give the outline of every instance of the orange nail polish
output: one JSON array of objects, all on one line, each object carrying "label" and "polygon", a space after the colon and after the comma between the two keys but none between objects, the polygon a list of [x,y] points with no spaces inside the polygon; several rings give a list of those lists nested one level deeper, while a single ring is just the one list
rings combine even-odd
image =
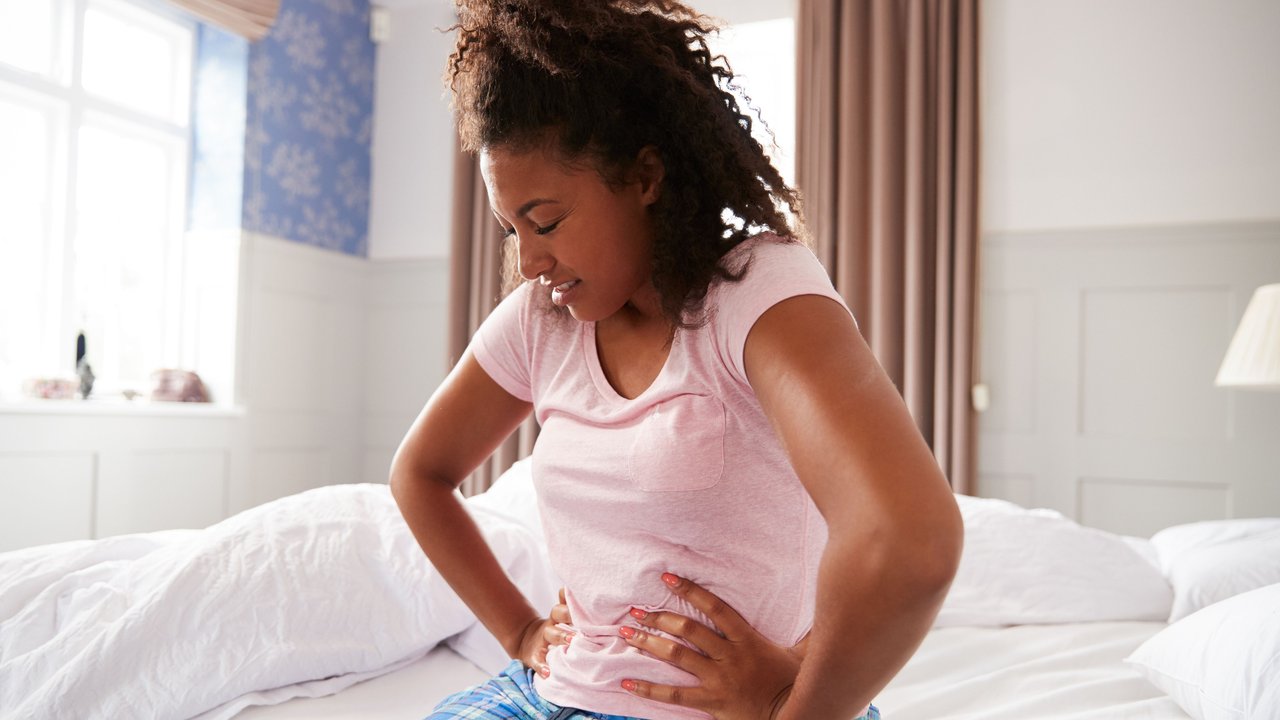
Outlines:
[{"label": "orange nail polish", "polygon": [[621,682],[623,689],[629,692],[634,692],[636,687],[635,682],[628,679]]},{"label": "orange nail polish", "polygon": [[665,583],[674,588],[679,586],[680,582],[680,578],[670,573],[663,573],[662,579]]},{"label": "orange nail polish", "polygon": [[632,607],[629,612],[631,616],[636,618],[642,620],[646,617],[648,613],[641,609]]},{"label": "orange nail polish", "polygon": [[626,639],[631,639],[634,637],[636,632],[635,629],[628,626],[622,626],[619,630],[620,635]]}]

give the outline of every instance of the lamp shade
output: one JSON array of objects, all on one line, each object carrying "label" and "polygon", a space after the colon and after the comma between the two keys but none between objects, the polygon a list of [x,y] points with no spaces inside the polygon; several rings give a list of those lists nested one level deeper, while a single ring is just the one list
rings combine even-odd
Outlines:
[{"label": "lamp shade", "polygon": [[1260,287],[1255,291],[1231,342],[1216,379],[1215,385],[1280,389],[1280,284],[1271,284]]}]

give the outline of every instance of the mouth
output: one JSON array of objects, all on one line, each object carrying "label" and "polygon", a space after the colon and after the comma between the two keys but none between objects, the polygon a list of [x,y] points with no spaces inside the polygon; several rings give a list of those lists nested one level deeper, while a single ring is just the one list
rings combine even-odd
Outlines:
[{"label": "mouth", "polygon": [[551,298],[554,305],[561,306],[565,306],[571,301],[575,289],[580,285],[581,281],[575,279],[560,284],[553,287],[551,293]]}]

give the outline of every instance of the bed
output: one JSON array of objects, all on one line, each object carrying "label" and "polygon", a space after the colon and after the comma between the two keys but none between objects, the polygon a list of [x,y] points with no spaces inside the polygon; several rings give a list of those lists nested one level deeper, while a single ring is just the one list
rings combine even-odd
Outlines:
[{"label": "bed", "polygon": [[[501,650],[431,568],[404,527],[385,485],[350,485],[320,488],[252,509],[204,530],[171,531],[55,545],[0,554],[0,718],[89,718],[156,717],[255,720],[294,718],[423,718],[441,697],[485,678],[506,662]],[[934,628],[907,666],[876,700],[887,719],[933,719],[1280,718],[1280,519],[1233,520],[1174,526],[1148,539],[1123,537],[1081,526],[1053,511],[1022,508],[1003,501],[956,496],[966,520],[966,548],[959,572]],[[517,464],[490,491],[467,504],[508,573],[536,605],[549,607],[559,586],[545,555],[527,464]]]}]

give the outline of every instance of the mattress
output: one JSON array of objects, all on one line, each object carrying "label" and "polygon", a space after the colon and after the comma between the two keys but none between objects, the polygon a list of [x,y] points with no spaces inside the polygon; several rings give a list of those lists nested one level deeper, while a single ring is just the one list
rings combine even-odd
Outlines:
[{"label": "mattress", "polygon": [[[1188,716],[1175,703],[1122,662],[1123,658],[1166,625],[1153,622],[1102,622],[986,628],[960,627],[933,629],[908,664],[875,701],[887,720],[1067,720],[1187,720]],[[290,700],[278,706],[249,708],[236,716],[237,720],[279,720],[308,718],[318,720],[417,720],[425,717],[442,697],[483,680],[487,674],[443,645],[397,671],[359,684],[329,697]]]}]

